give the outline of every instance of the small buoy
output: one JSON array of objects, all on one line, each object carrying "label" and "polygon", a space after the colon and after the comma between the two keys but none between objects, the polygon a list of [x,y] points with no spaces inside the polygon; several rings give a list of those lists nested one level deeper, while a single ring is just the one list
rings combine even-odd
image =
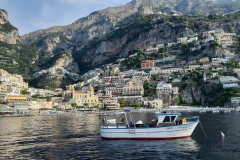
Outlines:
[{"label": "small buoy", "polygon": [[220,132],[221,134],[223,140],[225,136],[223,132],[222,131]]}]

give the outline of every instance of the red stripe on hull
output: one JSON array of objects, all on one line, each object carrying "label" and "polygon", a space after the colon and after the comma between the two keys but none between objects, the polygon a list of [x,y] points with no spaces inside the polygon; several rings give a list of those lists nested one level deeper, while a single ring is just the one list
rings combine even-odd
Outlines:
[{"label": "red stripe on hull", "polygon": [[183,138],[187,138],[191,136],[182,136],[180,137],[173,137],[159,138],[148,137],[134,138],[113,138],[101,137],[103,141],[104,140],[171,140]]}]

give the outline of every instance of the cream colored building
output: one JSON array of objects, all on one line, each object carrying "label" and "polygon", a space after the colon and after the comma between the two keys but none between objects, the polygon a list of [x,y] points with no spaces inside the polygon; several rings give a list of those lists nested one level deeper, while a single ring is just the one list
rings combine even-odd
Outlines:
[{"label": "cream colored building", "polygon": [[122,94],[125,95],[143,95],[144,93],[144,91],[143,84],[146,79],[147,78],[141,77],[136,77],[132,78],[130,82],[127,82],[127,85],[123,87],[123,91]]},{"label": "cream colored building", "polygon": [[23,88],[28,88],[28,83],[24,82],[23,77],[20,75],[15,74],[11,74],[6,71],[2,69],[0,69],[0,81],[8,83],[16,87]]},{"label": "cream colored building", "polygon": [[204,57],[198,60],[198,61],[202,63],[206,63],[210,61],[208,57]]},{"label": "cream colored building", "polygon": [[28,97],[29,96],[21,95],[7,95],[7,99],[6,100],[8,105],[13,106],[17,104],[27,104],[29,100]]},{"label": "cream colored building", "polygon": [[8,93],[9,92],[9,88],[10,86],[6,84],[1,84],[0,82],[0,93]]},{"label": "cream colored building", "polygon": [[90,84],[87,90],[87,92],[79,91],[78,90],[74,90],[74,87],[70,87],[72,90],[72,99],[70,101],[74,103],[74,102],[78,104],[76,105],[82,106],[85,104],[83,103],[88,103],[89,106],[92,106],[97,104],[98,102],[98,96],[96,95],[94,95],[94,88],[90,85],[92,84]]}]

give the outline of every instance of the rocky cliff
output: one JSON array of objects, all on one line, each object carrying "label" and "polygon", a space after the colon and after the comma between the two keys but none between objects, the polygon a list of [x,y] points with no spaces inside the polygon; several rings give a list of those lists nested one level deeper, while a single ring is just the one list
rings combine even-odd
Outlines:
[{"label": "rocky cliff", "polygon": [[[206,26],[191,29],[187,31],[185,26],[177,28],[171,27],[171,24],[164,24],[157,26],[147,31],[139,29],[141,32],[137,38],[135,36],[136,31],[135,28],[128,28],[127,33],[123,33],[110,39],[105,39],[104,37],[108,36],[123,26],[132,22],[140,15],[146,15],[157,14],[159,17],[169,15],[184,15],[188,14],[195,15],[203,15],[233,12],[240,9],[240,5],[236,2],[227,3],[217,3],[216,1],[202,0],[137,0],[133,0],[125,5],[114,7],[110,7],[100,11],[93,12],[88,16],[80,19],[69,25],[54,27],[44,30],[39,30],[25,35],[21,37],[22,41],[26,44],[39,47],[47,51],[57,54],[63,50],[68,50],[73,53],[75,53],[74,57],[80,66],[80,72],[88,67],[93,67],[114,59],[124,57],[131,51],[137,49],[144,49],[149,46],[151,42],[160,43],[166,43],[175,41],[177,37],[183,36],[202,30],[203,32]],[[134,37],[134,41],[130,40]],[[218,24],[212,24],[217,26]]]},{"label": "rocky cliff", "polygon": [[65,51],[57,55],[54,55],[50,60],[46,62],[45,67],[36,72],[32,75],[33,80],[29,83],[33,86],[35,86],[41,88],[51,88],[64,87],[69,84],[71,84],[77,81],[78,81],[80,76],[78,75],[79,69],[78,71],[78,66],[74,61],[70,53]]},{"label": "rocky cliff", "polygon": [[[31,79],[30,83],[37,87],[48,88],[61,87],[68,84],[78,80],[79,78],[78,71],[79,73],[79,67],[74,61],[70,52],[59,52],[54,54],[45,50],[27,45],[21,43],[17,28],[11,25],[11,24],[8,20],[8,15],[7,11],[0,9],[0,68],[6,70],[11,73],[17,73],[23,75],[25,81]],[[61,43],[59,39],[57,38],[50,43]]]},{"label": "rocky cliff", "polygon": [[[208,30],[212,30],[220,28],[227,32],[231,32],[240,33],[240,24],[238,19],[230,20],[225,22],[221,21],[212,21],[206,17],[206,21],[196,20],[195,18],[186,20],[187,21],[181,20],[180,22],[174,18],[170,19],[164,23],[165,22],[161,23],[161,19],[155,21],[154,18],[149,18],[149,22],[142,24],[136,25],[130,25],[126,27],[121,28],[115,31],[118,37],[111,36],[100,41],[93,46],[77,53],[81,56],[78,59],[82,64],[89,67],[99,65],[107,61],[110,61],[114,59],[127,57],[129,53],[135,50],[140,49],[145,49],[151,46],[155,46],[158,44],[165,44],[177,41],[177,38],[190,36],[196,33],[200,34]],[[210,46],[206,45],[204,50],[201,51],[201,54],[191,54],[183,56],[180,54],[176,54],[177,59],[181,60],[192,61],[196,59],[199,59],[205,56],[212,57],[217,56],[221,56],[225,51],[221,48],[213,48]],[[141,29],[145,27],[147,29]]]},{"label": "rocky cliff", "polygon": [[[186,36],[212,29],[221,28],[226,31],[239,33],[240,27],[238,15],[236,13],[236,18],[232,20],[221,21],[221,16],[218,20],[213,16],[206,16],[210,15],[233,12],[239,9],[239,3],[233,2],[225,4],[207,0],[133,0],[125,5],[114,7],[110,7],[100,11],[93,12],[88,16],[80,19],[69,25],[53,27],[45,30],[39,30],[22,36],[21,39],[24,44],[34,48],[37,47],[39,50],[29,55],[29,63],[31,67],[27,68],[28,64],[22,63],[31,75],[38,80],[35,84],[42,87],[50,81],[56,79],[46,77],[59,77],[57,84],[61,84],[62,77],[75,81],[78,73],[106,63],[112,62],[118,58],[127,57],[130,52],[139,49],[146,49],[147,47],[162,43],[176,42],[177,38]],[[3,42],[13,44],[18,41],[17,34],[17,29],[9,24],[6,11],[1,11],[1,22],[0,37]],[[217,54],[221,54],[222,51],[209,49],[203,50],[204,55],[213,56]],[[67,57],[62,59],[57,56],[63,51],[68,51],[74,58],[67,59]],[[190,61],[196,59],[196,56],[189,55],[183,56],[176,55],[180,58]],[[202,18],[201,16],[190,16],[193,15],[206,15]],[[203,54],[199,54],[197,58],[201,58]],[[43,49],[45,52],[38,51]],[[227,17],[228,15],[221,15]]]},{"label": "rocky cliff", "polygon": [[8,15],[7,11],[1,9],[0,12],[0,25],[4,24],[8,22]]},{"label": "rocky cliff", "polygon": [[[187,83],[186,87],[180,89],[179,95],[180,95],[182,104],[183,103],[190,104],[202,105],[203,106],[209,105],[207,106],[218,106],[223,104],[221,103],[227,102],[225,101],[229,99],[226,97],[224,97],[224,91],[219,81],[208,83],[210,82],[203,82],[202,80],[198,82],[192,80],[188,80],[184,82]],[[223,99],[226,98],[225,100]]]},{"label": "rocky cliff", "polygon": [[17,28],[13,27],[9,22],[8,19],[8,15],[7,11],[0,9],[0,41],[5,43],[12,44],[16,44],[19,40],[20,42],[20,39]]}]

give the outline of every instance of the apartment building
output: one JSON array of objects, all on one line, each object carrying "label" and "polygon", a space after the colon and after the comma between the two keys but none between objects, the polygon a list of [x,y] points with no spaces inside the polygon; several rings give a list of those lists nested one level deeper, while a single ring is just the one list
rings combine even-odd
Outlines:
[{"label": "apartment building", "polygon": [[142,62],[141,63],[141,69],[146,69],[153,68],[155,65],[155,60],[146,60]]}]

